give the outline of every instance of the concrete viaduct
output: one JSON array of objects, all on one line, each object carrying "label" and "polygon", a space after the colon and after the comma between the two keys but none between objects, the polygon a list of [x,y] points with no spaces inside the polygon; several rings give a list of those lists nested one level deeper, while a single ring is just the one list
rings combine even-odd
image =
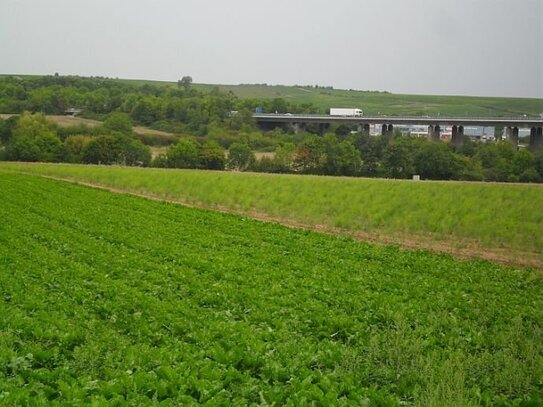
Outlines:
[{"label": "concrete viaduct", "polygon": [[264,126],[272,126],[282,124],[292,125],[296,132],[309,124],[317,124],[322,135],[331,124],[344,124],[357,125],[361,132],[369,134],[370,124],[381,124],[381,134],[385,136],[392,136],[394,129],[394,125],[421,125],[428,126],[428,138],[439,142],[442,129],[446,126],[452,126],[452,143],[459,145],[463,143],[464,126],[504,127],[507,139],[517,146],[519,139],[519,128],[530,128],[530,139],[529,143],[530,149],[535,150],[543,148],[543,117],[537,118],[532,117],[502,118],[483,117],[479,118],[471,117],[450,117],[440,116],[436,117],[420,116],[337,116],[306,114],[275,114],[257,113],[253,116],[258,124]]}]

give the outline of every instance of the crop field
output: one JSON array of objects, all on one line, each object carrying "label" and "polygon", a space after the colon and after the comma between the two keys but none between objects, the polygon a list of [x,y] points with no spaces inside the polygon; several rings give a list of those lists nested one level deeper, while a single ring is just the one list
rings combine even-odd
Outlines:
[{"label": "crop field", "polygon": [[[543,110],[543,99],[458,96],[422,95],[410,95],[352,90],[302,87],[278,85],[274,86],[254,85],[218,85],[219,89],[225,92],[231,91],[236,95],[242,98],[259,98],[264,99],[283,98],[289,102],[298,104],[311,103],[323,110],[333,107],[357,107],[363,109],[364,113],[370,115],[440,115],[463,116],[517,116],[525,114],[538,116]],[[199,90],[209,91],[216,85],[203,85],[195,84],[194,87]]]},{"label": "crop field", "polygon": [[[370,91],[306,87],[298,86],[252,84],[227,85],[202,84],[196,83],[192,85],[194,89],[205,92],[209,92],[217,86],[223,92],[231,92],[240,98],[267,99],[282,98],[291,103],[299,104],[312,103],[323,111],[332,107],[357,107],[363,109],[365,114],[372,115],[420,115],[481,116],[485,117],[502,116],[520,116],[524,114],[536,116],[543,112],[543,99],[531,98],[487,97],[469,96],[431,95],[412,95]],[[146,84],[177,87],[175,82],[136,80],[121,80],[124,82],[142,85]]]},{"label": "crop field", "polygon": [[539,405],[543,400],[543,280],[534,270],[503,267],[484,261],[458,261],[447,255],[375,246],[342,237],[326,235],[226,214],[105,191],[41,177],[0,171],[0,406],[61,404],[72,405],[267,405],[383,405],[464,406],[475,405]]},{"label": "crop field", "polygon": [[63,178],[179,202],[194,206],[216,209],[323,231],[339,232],[377,242],[398,244],[409,247],[420,247],[450,252],[465,257],[482,257],[511,264],[543,266],[543,187],[539,185],[518,185],[508,184],[414,181],[219,172],[44,164],[0,163],[0,170],[31,173]]}]

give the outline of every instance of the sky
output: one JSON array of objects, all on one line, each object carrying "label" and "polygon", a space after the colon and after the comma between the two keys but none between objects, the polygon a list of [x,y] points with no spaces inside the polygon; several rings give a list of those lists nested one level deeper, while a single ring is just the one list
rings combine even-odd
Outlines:
[{"label": "sky", "polygon": [[394,93],[534,97],[543,98],[543,0],[277,0],[271,1],[230,0],[0,0],[0,74],[52,74],[94,76],[175,81],[188,74],[197,83],[229,84],[250,83],[317,85],[348,89],[389,91]]}]

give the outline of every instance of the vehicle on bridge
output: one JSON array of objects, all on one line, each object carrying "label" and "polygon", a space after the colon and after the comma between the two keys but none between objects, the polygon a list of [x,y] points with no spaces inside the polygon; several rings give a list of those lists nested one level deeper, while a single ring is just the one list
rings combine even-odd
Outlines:
[{"label": "vehicle on bridge", "polygon": [[363,115],[362,110],[349,108],[347,109],[343,108],[331,107],[330,110],[330,116],[354,117],[359,117]]},{"label": "vehicle on bridge", "polygon": [[363,111],[361,109],[353,108],[330,108],[330,116],[352,117],[359,117],[363,115]]}]

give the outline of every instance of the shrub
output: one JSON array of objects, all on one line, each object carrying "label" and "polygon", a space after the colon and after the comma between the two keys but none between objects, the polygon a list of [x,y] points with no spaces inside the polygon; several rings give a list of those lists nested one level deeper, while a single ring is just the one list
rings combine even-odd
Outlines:
[{"label": "shrub", "polygon": [[235,143],[230,146],[228,153],[228,168],[231,169],[242,171],[246,170],[250,165],[254,163],[256,159],[254,153],[247,144]]},{"label": "shrub", "polygon": [[202,146],[199,157],[200,161],[201,167],[205,169],[216,170],[223,170],[225,167],[225,157],[224,152],[221,146],[217,143],[212,141],[208,141]]},{"label": "shrub", "polygon": [[167,150],[166,157],[167,157],[166,162],[167,167],[174,168],[197,168],[199,165],[199,156],[198,145],[192,141],[186,140],[181,140],[175,145],[171,147]]}]

